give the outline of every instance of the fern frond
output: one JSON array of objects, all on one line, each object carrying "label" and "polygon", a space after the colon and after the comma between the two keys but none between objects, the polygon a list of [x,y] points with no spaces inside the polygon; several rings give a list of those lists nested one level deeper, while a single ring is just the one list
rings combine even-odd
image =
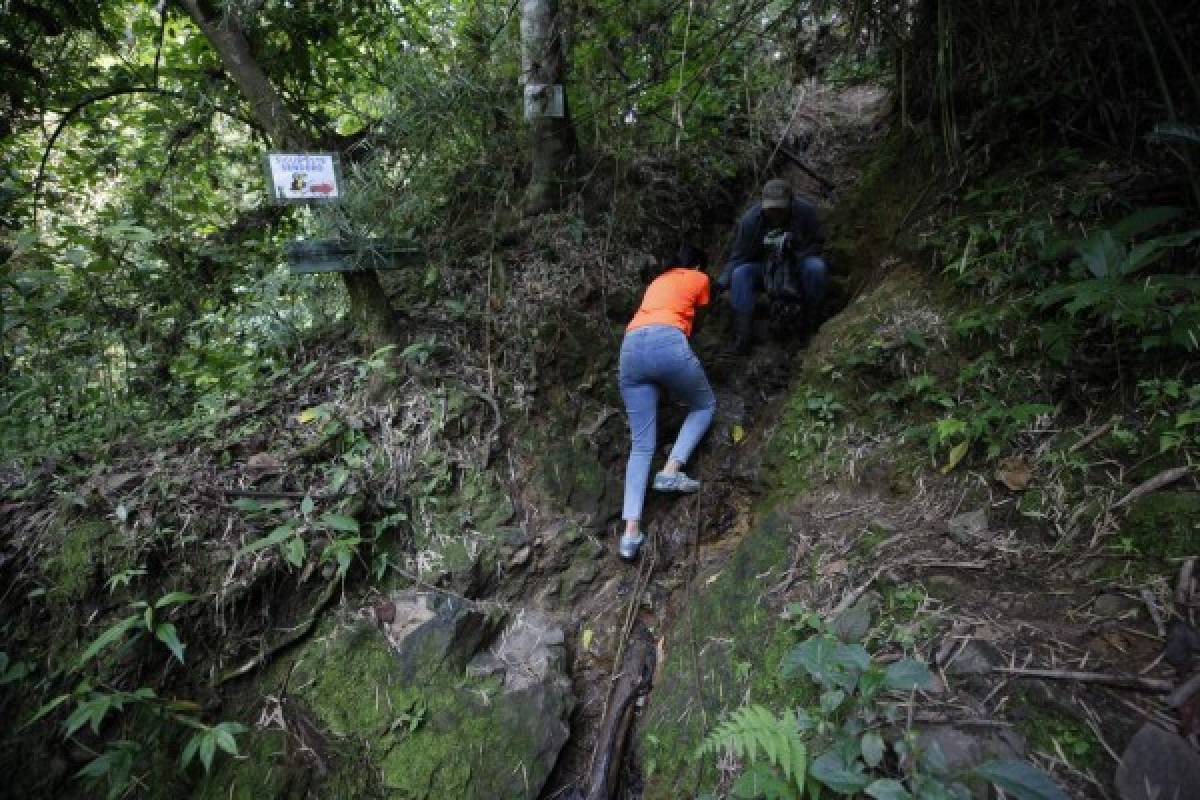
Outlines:
[{"label": "fern frond", "polygon": [[778,717],[769,709],[760,705],[748,705],[735,710],[710,733],[696,750],[695,757],[699,758],[726,750],[751,765],[761,762],[760,753],[769,764],[780,769],[788,781],[802,791],[807,769],[807,750],[800,736],[796,721],[790,711]]}]

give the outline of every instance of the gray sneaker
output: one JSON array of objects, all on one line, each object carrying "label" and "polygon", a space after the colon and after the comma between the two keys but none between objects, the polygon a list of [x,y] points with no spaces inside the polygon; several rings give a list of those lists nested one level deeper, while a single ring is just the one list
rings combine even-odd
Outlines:
[{"label": "gray sneaker", "polygon": [[630,561],[635,559],[641,547],[645,540],[645,535],[639,532],[638,534],[623,534],[619,542],[618,554],[623,560]]},{"label": "gray sneaker", "polygon": [[701,490],[702,482],[692,479],[682,472],[671,474],[660,472],[655,475],[653,483],[653,489],[665,492],[691,493]]}]

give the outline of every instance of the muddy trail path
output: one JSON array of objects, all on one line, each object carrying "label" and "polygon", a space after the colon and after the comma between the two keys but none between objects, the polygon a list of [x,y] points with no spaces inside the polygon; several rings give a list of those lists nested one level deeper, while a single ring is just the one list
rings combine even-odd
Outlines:
[{"label": "muddy trail path", "polygon": [[[688,605],[698,576],[717,573],[749,528],[764,490],[760,477],[765,448],[782,413],[805,342],[772,336],[760,314],[756,322],[756,347],[748,357],[732,353],[732,322],[724,295],[703,311],[693,343],[718,400],[714,422],[688,470],[705,485],[699,494],[683,497],[648,494],[643,524],[648,538],[636,563],[626,565],[615,556],[615,522],[607,527],[612,539],[595,546],[595,568],[579,576],[587,586],[570,613],[574,638],[572,678],[578,701],[567,743],[541,797],[640,798],[640,768],[631,746],[638,709],[650,701],[657,669],[665,655],[666,634],[679,626],[697,627]],[[856,163],[884,133],[883,119],[888,99],[883,89],[856,86],[841,90],[812,86],[796,88],[791,116],[781,132],[768,169],[827,210],[858,177]],[[546,583],[560,584],[554,566],[570,563],[571,555],[548,549],[537,568],[547,578],[527,584],[527,597],[546,592]],[[683,409],[668,402],[660,405],[660,450],[668,447],[683,418]],[[625,461],[615,452],[606,467],[620,485]],[[844,305],[845,289],[833,288],[834,303]],[[713,238],[728,237],[728,229],[713,229]],[[624,424],[623,415],[615,414],[611,424]]]}]

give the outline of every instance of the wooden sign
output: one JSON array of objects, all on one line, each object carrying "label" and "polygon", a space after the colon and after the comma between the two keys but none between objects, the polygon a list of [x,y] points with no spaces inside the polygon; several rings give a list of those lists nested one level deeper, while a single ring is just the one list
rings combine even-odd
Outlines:
[{"label": "wooden sign", "polygon": [[266,158],[266,168],[269,193],[276,204],[318,202],[337,202],[341,200],[342,190],[340,162],[336,153],[267,153]]},{"label": "wooden sign", "polygon": [[403,240],[364,240],[356,243],[341,239],[328,240],[303,240],[290,242],[284,246],[291,274],[301,274],[331,272],[347,272],[366,269],[375,270],[391,270],[423,260],[423,251],[414,243]]}]

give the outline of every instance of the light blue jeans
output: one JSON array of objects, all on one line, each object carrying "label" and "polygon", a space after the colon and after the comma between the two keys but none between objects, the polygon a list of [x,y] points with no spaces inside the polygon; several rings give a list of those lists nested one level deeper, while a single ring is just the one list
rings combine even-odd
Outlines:
[{"label": "light blue jeans", "polygon": [[680,430],[669,458],[685,464],[711,423],[715,408],[715,398],[700,362],[692,351],[682,330],[669,325],[651,325],[626,333],[621,348],[619,370],[619,387],[626,408],[632,440],[625,481],[623,519],[640,520],[657,436],[656,415],[660,390],[664,389],[688,405],[689,412]]}]

